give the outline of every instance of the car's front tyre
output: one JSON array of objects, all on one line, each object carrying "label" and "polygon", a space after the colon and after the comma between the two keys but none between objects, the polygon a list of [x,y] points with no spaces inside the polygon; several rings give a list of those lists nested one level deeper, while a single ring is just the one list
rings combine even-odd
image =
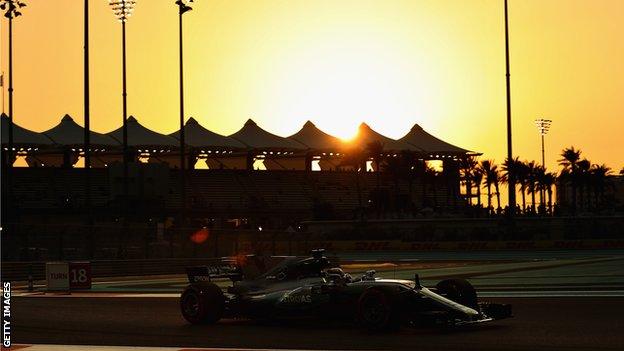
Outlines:
[{"label": "car's front tyre", "polygon": [[192,284],[188,286],[182,294],[180,300],[180,306],[183,317],[191,324],[213,324],[220,320],[223,315],[225,307],[225,297],[221,289],[213,283],[203,283],[201,284]]},{"label": "car's front tyre", "polygon": [[385,330],[396,329],[399,325],[397,317],[397,312],[394,305],[392,296],[387,292],[381,289],[375,288],[369,288],[361,294],[357,304],[357,323],[364,329],[370,331],[381,331]]},{"label": "car's front tyre", "polygon": [[451,300],[468,307],[478,310],[479,308],[478,303],[477,292],[471,283],[464,279],[448,279],[439,282],[436,286],[437,292]]}]

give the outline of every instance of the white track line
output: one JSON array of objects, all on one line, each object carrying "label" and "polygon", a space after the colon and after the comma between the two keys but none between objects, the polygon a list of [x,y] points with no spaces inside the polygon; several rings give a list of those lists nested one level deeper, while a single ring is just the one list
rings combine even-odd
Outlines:
[{"label": "white track line", "polygon": [[624,291],[620,290],[611,290],[613,291],[606,290],[600,291],[596,290],[574,291],[530,291],[478,291],[478,297],[519,297],[523,298],[542,297],[624,297]]},{"label": "white track line", "polygon": [[[534,297],[624,297],[624,290],[515,290],[511,291],[507,290],[479,290],[477,294],[481,297],[521,297],[525,298]],[[45,293],[14,293],[13,296],[21,297],[42,298],[129,298],[179,298],[181,293],[75,293],[69,294]]]},{"label": "white track line", "polygon": [[17,297],[46,298],[44,297],[53,298],[123,298],[180,298],[181,293],[110,293],[103,292],[91,293],[46,293],[39,292],[35,293],[15,293],[11,296]]},{"label": "white track line", "polygon": [[167,347],[140,347],[118,346],[102,346],[80,345],[22,345],[14,344],[13,347],[18,350],[35,351],[50,351],[79,350],[102,351],[312,351],[310,350],[280,349],[257,349],[235,348],[199,348]]}]

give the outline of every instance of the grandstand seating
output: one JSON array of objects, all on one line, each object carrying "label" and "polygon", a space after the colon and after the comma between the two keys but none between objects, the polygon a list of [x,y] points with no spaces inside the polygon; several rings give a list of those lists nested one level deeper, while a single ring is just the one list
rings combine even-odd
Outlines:
[{"label": "grandstand seating", "polygon": [[[13,196],[18,207],[25,209],[46,209],[77,208],[85,205],[85,182],[84,169],[48,168],[15,168],[15,177],[13,181]],[[107,205],[110,199],[107,169],[92,169],[90,177],[91,187],[91,201],[94,206],[102,207]]]},{"label": "grandstand seating", "polygon": [[[390,174],[358,173],[347,171],[323,171],[317,172],[295,171],[273,171],[215,170],[196,169],[188,171],[186,185],[188,208],[217,213],[245,213],[250,211],[273,212],[311,212],[316,202],[327,203],[341,216],[346,217],[359,207],[370,207],[377,193],[389,202],[399,198],[412,204],[415,208],[432,207],[441,208],[453,206],[453,195],[449,190],[449,179],[442,176],[431,179],[414,178],[411,185],[404,179],[396,180]],[[50,168],[15,168],[14,198],[19,209],[77,209],[85,204],[85,169]],[[136,164],[131,168],[130,195],[146,202],[152,202],[154,207],[173,210],[180,207],[179,179],[181,171],[172,169],[156,169],[154,165],[141,166],[137,168]],[[122,189],[120,170],[110,166],[110,169],[91,169],[91,200],[94,207],[105,209],[113,206]]]}]

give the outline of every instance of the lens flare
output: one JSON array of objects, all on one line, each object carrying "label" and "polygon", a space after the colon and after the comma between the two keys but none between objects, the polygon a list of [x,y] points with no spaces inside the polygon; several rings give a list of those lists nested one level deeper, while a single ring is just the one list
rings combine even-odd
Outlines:
[{"label": "lens flare", "polygon": [[195,232],[190,236],[190,240],[196,244],[200,244],[204,242],[209,238],[210,234],[209,229],[205,227]]},{"label": "lens flare", "polygon": [[243,252],[240,252],[231,257],[239,267],[243,267],[247,265],[248,261],[247,253]]}]

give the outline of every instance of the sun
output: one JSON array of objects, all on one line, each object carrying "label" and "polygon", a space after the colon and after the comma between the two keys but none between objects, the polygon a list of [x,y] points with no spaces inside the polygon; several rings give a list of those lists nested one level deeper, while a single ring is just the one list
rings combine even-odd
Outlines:
[{"label": "sun", "polygon": [[392,137],[401,137],[400,133],[405,132],[416,122],[422,123],[433,98],[424,87],[431,86],[427,72],[422,72],[417,62],[409,61],[405,48],[384,37],[371,38],[356,32],[346,38],[340,37],[315,36],[306,41],[306,46],[292,50],[275,64],[279,69],[271,72],[274,76],[266,78],[267,84],[261,98],[271,103],[264,108],[288,128],[295,131],[307,120],[314,122],[321,130],[345,140],[354,139],[360,123],[365,122]]}]

